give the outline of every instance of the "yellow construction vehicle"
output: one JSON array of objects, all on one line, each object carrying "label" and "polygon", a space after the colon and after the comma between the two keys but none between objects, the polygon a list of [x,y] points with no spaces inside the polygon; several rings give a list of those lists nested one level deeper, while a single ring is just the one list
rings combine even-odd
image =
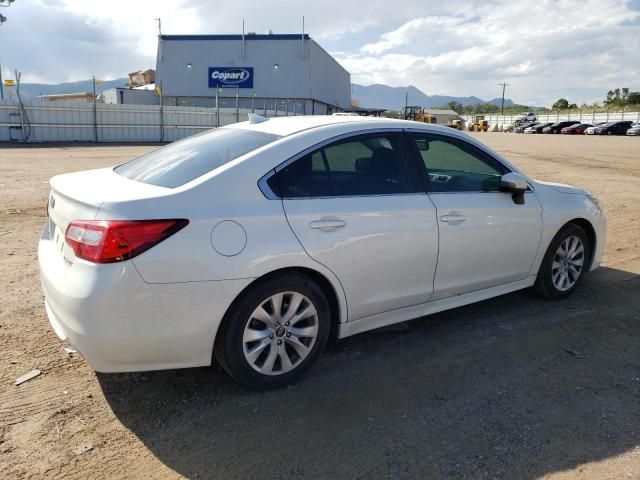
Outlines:
[{"label": "yellow construction vehicle", "polygon": [[463,121],[458,119],[453,119],[455,120],[451,120],[448,124],[449,127],[454,128],[458,130],[463,130]]},{"label": "yellow construction vehicle", "polygon": [[406,106],[404,109],[404,120],[411,120],[426,123],[436,123],[436,116],[426,113],[424,108],[419,106]]},{"label": "yellow construction vehicle", "polygon": [[484,115],[476,115],[473,122],[469,127],[470,132],[471,131],[476,131],[481,132],[479,131],[487,132],[489,128],[489,125],[487,119],[486,121]]}]

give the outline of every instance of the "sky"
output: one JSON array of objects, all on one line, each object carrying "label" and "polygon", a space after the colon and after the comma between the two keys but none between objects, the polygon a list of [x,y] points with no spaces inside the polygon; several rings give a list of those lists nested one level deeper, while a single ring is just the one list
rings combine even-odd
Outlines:
[{"label": "sky", "polygon": [[634,91],[640,90],[640,0],[447,0],[359,0],[236,0],[232,2],[197,0],[17,0],[8,8],[0,8],[8,20],[0,28],[0,61],[4,78],[13,78],[13,69],[21,70],[23,82],[55,83],[96,77],[104,79],[120,78],[131,71],[155,66],[158,16],[162,19],[162,32],[167,34],[240,33],[243,18],[248,32],[300,33],[304,14],[306,31],[351,73],[352,82],[366,85],[380,83],[392,86],[414,85],[429,95],[475,96],[488,99],[501,96],[500,82],[508,83],[506,96],[521,104],[548,106],[562,96],[577,104],[602,101],[608,89],[627,87]]}]

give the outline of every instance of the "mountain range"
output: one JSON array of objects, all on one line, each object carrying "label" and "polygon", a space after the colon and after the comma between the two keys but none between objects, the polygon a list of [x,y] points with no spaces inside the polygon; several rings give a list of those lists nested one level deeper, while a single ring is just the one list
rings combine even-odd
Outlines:
[{"label": "mountain range", "polygon": [[[382,108],[393,110],[401,110],[405,107],[405,102],[408,101],[408,105],[417,105],[430,108],[444,106],[450,101],[454,101],[466,105],[470,105],[482,103],[489,103],[497,105],[501,104],[501,98],[495,98],[487,101],[474,96],[465,97],[461,97],[438,95],[428,95],[416,87],[411,85],[407,87],[392,87],[380,84],[375,84],[366,86],[355,84],[352,85],[352,98],[357,99],[358,105],[363,107]],[[514,104],[513,100],[505,98],[505,106],[509,106]],[[405,95],[408,94],[408,100]]]},{"label": "mountain range", "polygon": [[[445,106],[450,100],[466,105],[482,103],[489,103],[500,105],[501,99],[497,98],[487,101],[474,96],[462,97],[435,95],[428,95],[416,87],[411,85],[407,87],[392,87],[380,84],[376,84],[365,86],[357,84],[352,84],[352,97],[358,101],[358,105],[364,107],[382,108],[390,110],[402,110],[407,99],[409,105],[417,105],[425,107],[434,107]],[[25,83],[21,84],[21,95],[25,98],[35,98],[42,95],[88,92],[92,92],[92,79],[55,84]],[[117,87],[125,87],[128,81],[127,77],[104,81],[95,87],[98,94],[105,90]],[[511,99],[505,99],[505,106],[514,105]],[[408,99],[404,96],[408,93]]]}]

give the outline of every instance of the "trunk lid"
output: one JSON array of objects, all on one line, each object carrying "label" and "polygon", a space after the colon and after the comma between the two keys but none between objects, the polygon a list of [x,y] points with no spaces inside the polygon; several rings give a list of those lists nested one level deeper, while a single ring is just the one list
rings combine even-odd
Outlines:
[{"label": "trunk lid", "polygon": [[98,169],[60,175],[53,177],[50,181],[51,189],[48,202],[48,218],[43,234],[43,238],[54,242],[56,251],[69,261],[75,258],[73,251],[64,240],[67,227],[71,221],[82,220],[94,220],[104,202],[115,203],[144,199],[165,195],[172,190],[165,188],[130,180],[115,173],[112,168]]},{"label": "trunk lid", "polygon": [[116,203],[166,195],[170,190],[165,188],[130,180],[115,173],[112,168],[104,168],[91,170],[55,176],[50,180],[51,190],[49,201],[49,214],[57,225],[65,229],[69,222],[76,220],[93,220],[103,202]]}]

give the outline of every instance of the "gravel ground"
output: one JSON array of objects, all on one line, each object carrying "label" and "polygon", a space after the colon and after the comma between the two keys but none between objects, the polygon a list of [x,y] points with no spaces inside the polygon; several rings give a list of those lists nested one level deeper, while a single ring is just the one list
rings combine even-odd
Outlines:
[{"label": "gravel ground", "polygon": [[[303,382],[278,391],[255,393],[236,386],[218,367],[133,374],[95,374],[78,354],[67,353],[47,323],[37,272],[36,243],[44,220],[48,178],[54,174],[115,164],[150,150],[154,146],[100,146],[0,147],[0,478],[201,478],[232,479],[531,478],[576,479],[640,478],[640,138],[543,136],[488,133],[475,135],[536,178],[573,184],[587,188],[603,198],[609,221],[608,243],[603,267],[590,275],[572,298],[556,302],[544,301],[525,291],[342,340],[328,350]],[[37,367],[42,375],[15,387],[16,377]],[[93,449],[78,454],[73,450],[88,444]]]}]

